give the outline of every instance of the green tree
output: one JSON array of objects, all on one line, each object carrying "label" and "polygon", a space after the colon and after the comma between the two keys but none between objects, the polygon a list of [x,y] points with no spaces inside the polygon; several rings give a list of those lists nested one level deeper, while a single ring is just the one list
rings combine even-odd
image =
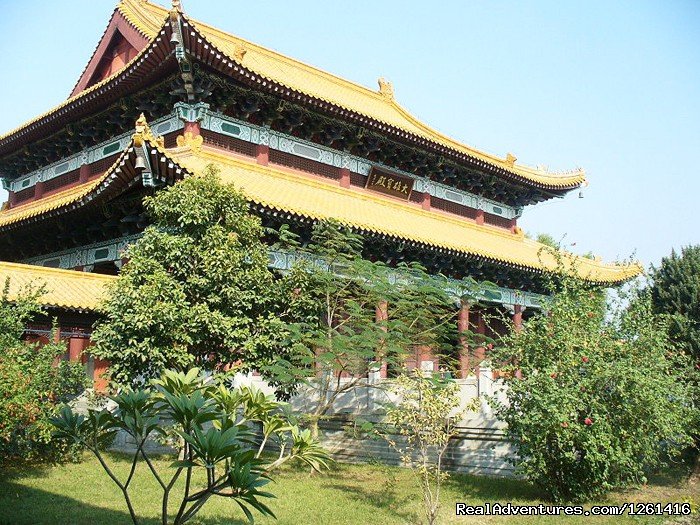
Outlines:
[{"label": "green tree", "polygon": [[[107,474],[121,492],[134,524],[138,525],[139,521],[130,496],[131,483],[139,462],[143,461],[163,492],[160,508],[162,525],[169,524],[169,515],[174,514],[173,525],[181,525],[193,518],[211,497],[229,498],[237,504],[251,523],[255,520],[251,510],[274,517],[273,511],[261,500],[275,496],[261,489],[270,482],[272,472],[290,460],[300,460],[315,469],[326,468],[329,460],[328,454],[311,437],[309,431],[301,431],[289,417],[282,404],[249,387],[230,389],[224,377],[207,377],[195,368],[186,373],[167,370],[147,388],[134,390],[126,389],[112,398],[118,407],[114,412],[90,410],[86,416],[77,414],[66,406],[52,421],[57,430],[57,435],[84,446],[94,454]],[[119,430],[128,434],[137,445],[132,454],[130,471],[127,479],[118,479],[101,452]],[[169,472],[158,472],[144,446],[150,437],[173,435],[178,438],[169,443],[179,450],[178,460],[173,463]],[[262,455],[266,443],[276,441],[279,452],[272,460]],[[257,424],[262,430],[262,438],[258,446],[253,428]],[[182,474],[185,481],[182,493],[174,487]],[[176,491],[180,497],[173,508],[170,497]],[[193,475],[198,471],[203,472],[201,486],[197,486],[198,478]]]},{"label": "green tree", "polygon": [[508,334],[492,356],[496,365],[512,373],[505,381],[506,402],[494,401],[498,414],[508,425],[507,432],[518,452],[517,469],[538,485],[554,500],[585,500],[614,488],[642,482],[649,471],[658,467],[690,442],[688,421],[692,414],[689,390],[682,378],[687,369],[669,339],[665,320],[653,314],[649,294],[633,287],[608,306],[597,289],[573,278],[563,277],[557,284],[555,293],[542,312],[528,320],[521,331]]},{"label": "green tree", "polygon": [[[550,234],[546,233],[538,233],[534,238],[537,242],[544,245],[549,248],[556,250],[560,250],[562,246],[563,239],[565,235],[558,241]],[[589,259],[595,259],[595,255],[590,251],[580,255],[581,257]],[[527,237],[532,238],[529,234]],[[575,242],[571,245],[574,246]]]},{"label": "green tree", "polygon": [[652,268],[651,278],[652,278],[651,292],[654,308],[657,313],[668,314],[671,320],[670,325],[670,335],[678,344],[680,349],[692,357],[696,365],[700,365],[700,246],[689,246],[682,248],[680,255],[673,249],[670,256],[663,258],[658,268]]},{"label": "green tree", "polygon": [[126,251],[127,262],[103,306],[104,318],[95,326],[93,355],[110,360],[110,377],[120,383],[127,384],[159,376],[164,368],[185,370],[195,365],[211,371],[232,364],[245,371],[273,362],[284,349],[280,346],[285,336],[285,324],[294,310],[295,295],[288,280],[278,278],[268,267],[268,250],[262,239],[264,231],[258,218],[249,213],[249,204],[243,195],[232,187],[220,183],[216,168],[209,166],[202,177],[190,177],[143,200],[152,222],[142,237]]},{"label": "green tree", "polygon": [[[449,336],[451,332],[456,332],[456,306],[448,290],[457,286],[440,275],[429,275],[419,264],[402,264],[394,268],[362,258],[363,237],[334,222],[320,222],[314,226],[311,244],[306,255],[292,272],[299,291],[299,302],[305,301],[306,317],[290,325],[293,351],[289,360],[278,360],[269,370],[282,382],[304,382],[308,398],[306,405],[311,407],[306,415],[314,436],[318,436],[318,422],[332,413],[342,395],[356,394],[358,388],[382,388],[383,384],[368,380],[368,376],[384,366],[393,371],[403,370],[417,347],[426,346],[431,348],[436,357],[449,358],[453,350]],[[473,284],[465,282],[462,288],[451,292],[460,297]],[[386,304],[386,317],[377,317],[377,308]]]},{"label": "green tree", "polygon": [[551,234],[543,233],[538,233],[535,238],[536,241],[549,247],[555,249],[559,249],[561,243],[554,238]]},{"label": "green tree", "polygon": [[0,300],[0,462],[31,461],[52,461],[64,459],[70,451],[63,442],[54,439],[49,419],[56,413],[58,404],[68,401],[83,392],[88,382],[84,369],[80,363],[71,363],[61,359],[66,352],[66,345],[62,343],[50,343],[45,345],[25,342],[22,338],[27,323],[43,313],[37,301],[43,292],[43,288],[29,288],[20,292],[19,297],[9,300],[9,280],[6,280]]}]

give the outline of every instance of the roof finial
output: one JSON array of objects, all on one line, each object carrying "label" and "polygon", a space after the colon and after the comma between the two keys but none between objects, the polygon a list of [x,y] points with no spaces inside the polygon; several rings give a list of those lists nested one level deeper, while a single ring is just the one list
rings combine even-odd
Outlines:
[{"label": "roof finial", "polygon": [[379,89],[379,93],[385,98],[389,100],[394,100],[394,91],[392,83],[388,81],[381,76],[378,80]]},{"label": "roof finial", "polygon": [[181,0],[172,0],[172,8],[177,11],[181,13],[183,10]]},{"label": "roof finial", "polygon": [[505,162],[506,164],[510,166],[514,166],[515,162],[517,161],[517,157],[513,155],[513,154],[509,152],[506,157]]}]

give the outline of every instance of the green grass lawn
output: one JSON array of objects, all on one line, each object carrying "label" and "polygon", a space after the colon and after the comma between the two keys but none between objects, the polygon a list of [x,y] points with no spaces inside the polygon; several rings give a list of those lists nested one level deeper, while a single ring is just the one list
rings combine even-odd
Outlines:
[{"label": "green grass lawn", "polygon": [[[268,503],[278,517],[278,521],[261,518],[256,523],[288,525],[402,524],[422,522],[420,495],[409,470],[372,465],[336,465],[330,473],[310,475],[308,470],[288,468],[279,472],[270,488],[278,497]],[[131,523],[120,493],[92,456],[86,455],[83,463],[15,471],[4,471],[0,477],[0,523],[16,525],[27,524],[81,524],[90,525]],[[455,475],[446,483],[440,524],[497,523],[565,523],[569,524],[668,523],[661,518],[551,518],[455,517],[454,502],[461,501],[476,505],[485,502],[511,502],[515,504],[536,504],[542,501],[537,491],[527,483],[521,480]],[[692,501],[700,503],[700,483],[674,472],[643,487],[613,494],[603,503]],[[161,491],[144,466],[140,465],[132,490],[134,504],[143,523],[156,524]],[[238,507],[229,500],[212,499],[191,523],[210,525],[247,523]],[[128,469],[128,462],[119,455],[109,455],[112,463],[123,480]],[[167,469],[171,459],[163,458],[157,461],[159,468]],[[674,523],[693,523],[694,519],[684,519]]]}]

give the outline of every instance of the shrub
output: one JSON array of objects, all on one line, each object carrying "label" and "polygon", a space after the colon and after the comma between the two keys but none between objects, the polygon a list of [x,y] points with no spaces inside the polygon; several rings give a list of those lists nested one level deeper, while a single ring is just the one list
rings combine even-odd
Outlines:
[{"label": "shrub", "polygon": [[[404,371],[408,360],[418,347],[430,347],[436,357],[452,351],[450,335],[457,336],[454,301],[447,289],[461,296],[474,291],[474,282],[465,279],[458,285],[439,275],[430,275],[420,264],[399,262],[394,268],[362,257],[362,237],[341,224],[325,220],[314,225],[307,257],[300,259],[291,274],[298,277],[300,299],[308,302],[307,317],[289,325],[292,343],[289,361],[276,360],[273,372],[281,383],[304,384],[308,396],[306,417],[313,435],[318,435],[320,422],[336,409],[336,404],[343,396],[354,395],[362,388],[383,389],[384,384],[367,380],[383,367],[390,372]],[[384,304],[384,313],[377,317],[378,307]]]},{"label": "shrub", "polygon": [[542,488],[554,500],[584,500],[621,486],[644,482],[649,471],[660,466],[690,441],[687,422],[692,415],[688,385],[681,379],[688,364],[680,361],[667,334],[667,322],[653,314],[648,294],[635,290],[608,307],[601,291],[572,279],[563,279],[545,310],[525,323],[521,332],[513,332],[504,339],[502,348],[494,353],[497,365],[513,373],[505,379],[507,403],[494,402],[499,416],[508,424],[507,432],[518,452],[517,470]]},{"label": "shrub", "polygon": [[12,301],[8,300],[9,283],[0,298],[0,462],[30,461],[55,461],[65,458],[69,451],[63,442],[53,439],[49,419],[56,413],[58,405],[80,394],[86,388],[87,378],[82,365],[58,360],[66,351],[65,344],[35,344],[24,342],[22,336],[27,321],[41,311],[36,301],[42,290],[28,290]]},{"label": "shrub", "polygon": [[663,258],[659,267],[652,270],[652,279],[651,294],[655,311],[671,315],[670,333],[674,341],[678,341],[678,349],[691,355],[696,364],[700,364],[700,282],[697,277],[700,271],[700,246],[689,246],[682,248],[680,255],[674,249],[669,256]]},{"label": "shrub", "polygon": [[[669,256],[663,258],[659,267],[652,268],[650,292],[655,313],[668,315],[670,337],[674,341],[677,351],[689,356],[694,365],[693,373],[689,373],[683,378],[693,389],[695,406],[700,408],[700,280],[697,276],[700,272],[700,245],[683,247],[679,255],[674,249]],[[696,411],[696,420],[692,423],[696,444],[700,444],[700,411]]]}]

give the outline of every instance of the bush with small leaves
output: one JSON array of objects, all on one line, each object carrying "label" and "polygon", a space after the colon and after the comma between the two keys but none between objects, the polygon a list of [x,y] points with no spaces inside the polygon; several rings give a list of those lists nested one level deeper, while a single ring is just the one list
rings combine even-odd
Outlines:
[{"label": "bush with small leaves", "polygon": [[108,373],[113,383],[123,386],[141,386],[150,379],[159,377],[163,369],[187,370],[195,366],[210,371],[218,371],[234,364],[240,371],[264,370],[286,354],[286,323],[296,320],[295,285],[284,276],[277,276],[269,267],[268,246],[262,241],[265,232],[259,218],[250,213],[248,200],[239,190],[220,181],[217,167],[208,166],[201,176],[187,178],[144,199],[144,207],[153,221],[141,238],[127,249],[124,255],[129,261],[113,284],[102,306],[102,315],[93,332],[91,354],[111,362]]},{"label": "bush with small leaves", "polygon": [[525,322],[521,331],[512,331],[491,354],[495,366],[505,370],[506,403],[494,401],[498,414],[507,424],[507,434],[517,448],[517,470],[537,484],[554,500],[586,500],[618,487],[644,482],[648,473],[661,465],[690,443],[689,426],[693,411],[689,387],[683,379],[689,364],[674,349],[666,320],[653,313],[649,294],[633,286],[617,292],[617,298],[608,301],[600,289],[571,278],[562,278],[553,283],[554,294],[541,311]]}]

